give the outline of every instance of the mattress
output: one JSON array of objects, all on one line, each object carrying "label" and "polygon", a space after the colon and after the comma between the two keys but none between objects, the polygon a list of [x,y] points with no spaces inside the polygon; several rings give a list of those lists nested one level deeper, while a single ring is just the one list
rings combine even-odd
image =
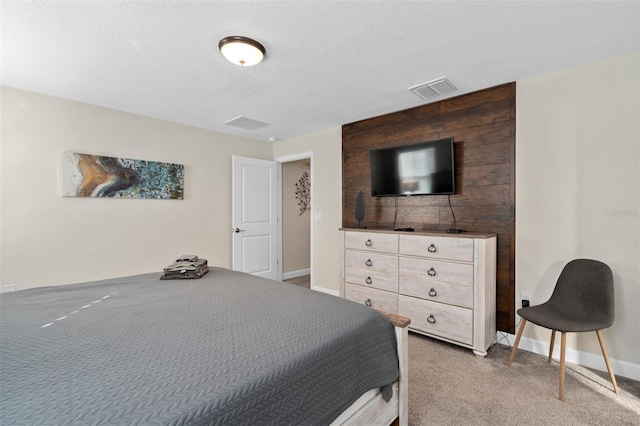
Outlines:
[{"label": "mattress", "polygon": [[86,283],[32,289],[0,294],[0,425],[113,424],[196,425],[205,424],[328,424],[367,390],[389,385],[399,377],[394,328],[384,316],[362,305],[333,296],[221,268],[212,268],[202,279],[161,281],[156,273]]}]

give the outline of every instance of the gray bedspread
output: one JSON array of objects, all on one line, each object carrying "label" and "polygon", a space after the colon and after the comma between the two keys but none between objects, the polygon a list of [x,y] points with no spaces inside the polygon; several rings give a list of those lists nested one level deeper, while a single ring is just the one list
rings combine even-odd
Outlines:
[{"label": "gray bedspread", "polygon": [[367,390],[392,383],[399,375],[393,327],[388,320],[376,312],[353,302],[306,289],[219,268],[210,268],[210,272],[198,280],[160,281],[157,273],[87,283],[25,290],[0,295],[0,425],[45,425],[232,424],[328,424]]}]

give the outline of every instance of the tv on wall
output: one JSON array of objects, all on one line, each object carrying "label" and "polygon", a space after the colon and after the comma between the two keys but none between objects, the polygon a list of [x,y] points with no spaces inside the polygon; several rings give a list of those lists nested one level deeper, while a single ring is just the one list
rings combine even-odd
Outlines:
[{"label": "tv on wall", "polygon": [[396,196],[439,195],[455,194],[454,144],[453,137],[397,147],[369,150],[371,182],[371,195],[375,197]]}]

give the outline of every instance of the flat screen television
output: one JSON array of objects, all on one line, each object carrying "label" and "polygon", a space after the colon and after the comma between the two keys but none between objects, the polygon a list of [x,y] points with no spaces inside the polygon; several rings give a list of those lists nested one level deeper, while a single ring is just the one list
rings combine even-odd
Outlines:
[{"label": "flat screen television", "polygon": [[434,195],[455,194],[454,144],[453,137],[443,139],[396,147],[370,150],[369,152],[371,181],[371,195],[375,197],[397,196]]}]

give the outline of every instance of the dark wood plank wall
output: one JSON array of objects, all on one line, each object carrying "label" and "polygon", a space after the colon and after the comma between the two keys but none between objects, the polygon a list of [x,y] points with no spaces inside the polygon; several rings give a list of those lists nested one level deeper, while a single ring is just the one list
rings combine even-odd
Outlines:
[{"label": "dark wood plank wall", "polygon": [[[457,227],[467,231],[492,232],[498,234],[497,287],[497,330],[514,333],[515,321],[515,82],[492,88],[446,100],[349,124],[342,126],[343,176],[343,227],[356,227],[355,204],[358,192],[363,191],[365,202],[365,218],[361,225],[371,228],[393,228],[394,210],[394,197],[376,198],[370,196],[369,149],[402,145],[454,136],[455,148],[456,194],[451,196],[451,202],[457,221]],[[446,195],[435,196],[398,197],[397,227],[412,227],[417,230],[447,230],[451,225],[453,220]]]}]

